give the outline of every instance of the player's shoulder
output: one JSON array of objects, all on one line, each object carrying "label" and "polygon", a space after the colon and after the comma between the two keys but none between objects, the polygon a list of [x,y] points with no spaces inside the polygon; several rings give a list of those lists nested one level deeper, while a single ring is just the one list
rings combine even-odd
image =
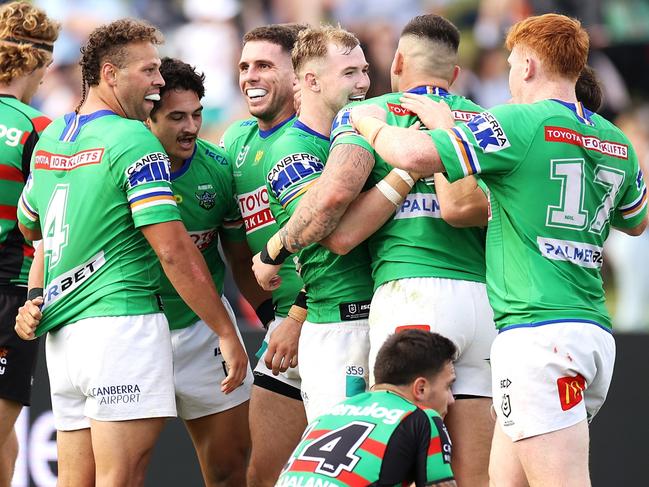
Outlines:
[{"label": "player's shoulder", "polygon": [[0,96],[0,110],[2,114],[3,124],[9,128],[16,128],[29,131],[35,128],[37,132],[41,132],[51,123],[51,119],[35,108],[11,96]]},{"label": "player's shoulder", "polygon": [[[472,100],[462,95],[450,93],[448,95],[442,98],[449,106],[453,112],[456,121],[466,121],[478,113],[485,111],[485,108],[479,105]],[[461,114],[465,114],[464,120],[456,115],[456,112],[461,112]]]},{"label": "player's shoulder", "polygon": [[252,117],[250,118],[236,121],[229,125],[223,135],[221,140],[222,142],[221,147],[227,148],[238,139],[252,132],[256,132],[259,130],[258,126],[258,122],[256,118]]}]

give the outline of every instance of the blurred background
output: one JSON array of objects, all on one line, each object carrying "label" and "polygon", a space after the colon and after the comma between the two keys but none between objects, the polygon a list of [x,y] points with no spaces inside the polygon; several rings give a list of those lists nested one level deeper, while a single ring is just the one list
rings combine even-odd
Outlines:
[{"label": "blurred background", "polygon": [[[55,47],[54,62],[34,102],[46,115],[56,117],[72,110],[80,98],[79,49],[92,29],[100,24],[125,16],[147,19],[165,33],[166,43],[161,47],[162,54],[181,58],[206,73],[206,94],[202,137],[215,142],[232,121],[248,116],[237,82],[237,67],[243,33],[254,27],[275,22],[339,23],[360,38],[370,65],[371,87],[368,97],[390,92],[389,68],[400,31],[413,16],[424,13],[436,13],[451,19],[462,31],[460,50],[462,72],[453,89],[487,108],[509,100],[507,54],[502,47],[505,32],[514,22],[533,14],[556,12],[579,18],[589,31],[591,39],[590,63],[596,71],[604,90],[604,103],[599,113],[618,124],[628,134],[644,168],[649,165],[649,0],[393,0],[382,2],[371,0],[37,0],[33,1],[63,24],[62,34]],[[606,245],[605,284],[616,331],[649,331],[649,233],[634,239],[614,230]],[[230,285],[227,291],[242,318],[242,327],[256,326],[254,315]]]}]

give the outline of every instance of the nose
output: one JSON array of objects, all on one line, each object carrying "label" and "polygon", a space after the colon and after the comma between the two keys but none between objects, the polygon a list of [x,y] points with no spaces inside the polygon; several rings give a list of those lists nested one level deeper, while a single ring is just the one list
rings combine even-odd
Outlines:
[{"label": "nose", "polygon": [[254,66],[250,66],[246,71],[241,74],[240,78],[241,82],[252,81],[257,81],[259,78],[259,72]]},{"label": "nose", "polygon": [[165,82],[159,70],[156,71],[156,76],[153,82],[154,86],[161,87],[165,86]]},{"label": "nose", "polygon": [[357,86],[359,89],[368,90],[370,86],[370,79],[368,74],[366,73],[362,73],[361,78],[360,77],[358,84],[357,82]]},{"label": "nose", "polygon": [[448,397],[447,410],[453,403],[454,405],[455,399],[453,393],[449,390],[448,393]]}]

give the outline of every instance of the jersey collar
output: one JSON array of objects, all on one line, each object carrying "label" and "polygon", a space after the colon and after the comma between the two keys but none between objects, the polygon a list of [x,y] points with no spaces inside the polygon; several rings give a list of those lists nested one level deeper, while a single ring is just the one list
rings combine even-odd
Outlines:
[{"label": "jersey collar", "polygon": [[328,142],[330,138],[312,129],[303,123],[298,119],[294,124],[293,127],[304,131],[310,134]]},{"label": "jersey collar", "polygon": [[581,102],[571,103],[567,102],[557,99],[551,99],[554,101],[570,109],[574,113],[576,117],[580,122],[590,126],[594,126],[595,125],[591,118],[593,113],[585,107],[583,105]]},{"label": "jersey collar", "polygon": [[191,156],[184,161],[182,166],[175,172],[171,172],[170,176],[170,180],[175,180],[179,178],[187,172],[196,153],[198,143],[198,139],[196,139],[194,150]]},{"label": "jersey collar", "polygon": [[441,97],[445,97],[450,96],[449,92],[445,89],[437,86],[427,85],[421,85],[406,91],[409,93],[419,94],[423,95],[428,94],[436,95]]},{"label": "jersey collar", "polygon": [[263,139],[267,138],[277,131],[278,130],[283,126],[295,118],[295,114],[292,115],[287,119],[276,125],[270,129],[266,130],[259,129],[259,136]]},{"label": "jersey collar", "polygon": [[59,138],[59,141],[70,142],[74,142],[79,134],[83,126],[88,123],[104,116],[113,115],[117,115],[116,113],[110,110],[100,110],[89,114],[83,115],[79,115],[73,112],[64,115],[64,120],[66,124],[64,129]]}]

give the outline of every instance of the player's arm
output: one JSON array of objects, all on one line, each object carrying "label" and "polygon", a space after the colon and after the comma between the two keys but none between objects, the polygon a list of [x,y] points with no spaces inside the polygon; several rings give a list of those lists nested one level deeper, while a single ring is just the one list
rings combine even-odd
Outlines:
[{"label": "player's arm", "polygon": [[36,247],[32,264],[30,268],[28,279],[28,295],[27,300],[23,306],[19,308],[15,323],[15,330],[19,337],[25,340],[30,340],[35,338],[35,331],[42,317],[41,308],[43,301],[44,265],[44,246],[42,242]]},{"label": "player's arm", "polygon": [[264,360],[267,367],[272,370],[273,374],[277,376],[280,372],[284,372],[290,367],[296,367],[298,364],[298,348],[301,329],[307,315],[307,296],[304,288],[297,295],[294,303],[289,310],[288,315],[273,331],[270,337],[267,350],[264,356]]},{"label": "player's arm", "polygon": [[320,243],[336,254],[342,255],[346,254],[373,234],[387,221],[392,217],[414,185],[417,175],[411,175],[402,170],[394,169],[373,188],[360,194],[350,205],[334,231]]},{"label": "player's arm", "polygon": [[[438,151],[433,141],[426,131],[417,131],[389,125],[385,122],[385,111],[374,105],[361,105],[351,109],[351,120],[355,129],[364,136],[379,155],[392,166],[423,175],[428,175],[445,170]],[[449,106],[442,102],[434,102],[440,119],[446,119],[445,123],[440,122],[438,126],[446,126],[448,119],[452,117]]]},{"label": "player's arm", "polygon": [[246,374],[247,356],[240,342],[233,324],[220,298],[202,255],[189,236],[182,222],[175,220],[162,223],[157,223],[140,227],[143,234],[157,255],[165,273],[180,296],[201,319],[219,336],[222,353],[228,367],[228,374],[221,387],[223,392],[229,393],[241,384]]},{"label": "player's arm", "polygon": [[622,232],[627,234],[631,236],[639,236],[644,233],[646,229],[648,224],[648,220],[646,215],[643,220],[639,224],[632,228],[616,227],[615,228]]},{"label": "player's arm", "polygon": [[442,173],[434,173],[435,190],[440,207],[441,216],[444,221],[454,227],[463,227],[486,226],[488,222],[488,201],[486,195],[478,185],[475,177],[470,176],[451,183],[446,178]]}]

